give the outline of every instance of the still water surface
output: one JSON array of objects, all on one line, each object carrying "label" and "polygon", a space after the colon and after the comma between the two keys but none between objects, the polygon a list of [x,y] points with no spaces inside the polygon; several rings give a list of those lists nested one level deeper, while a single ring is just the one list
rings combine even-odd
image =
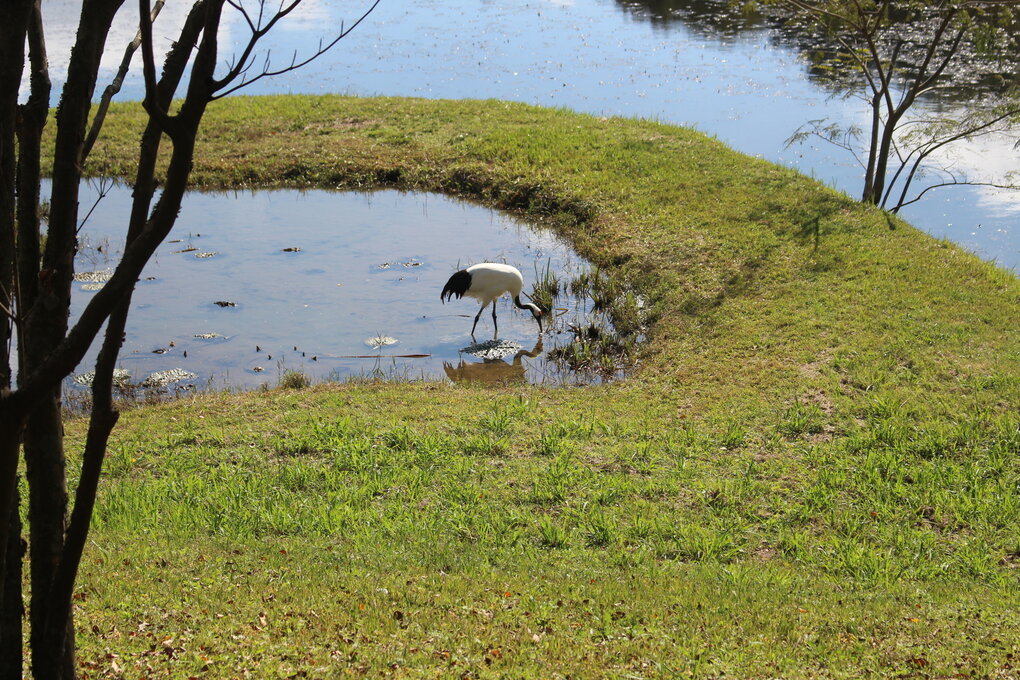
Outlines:
[{"label": "still water surface", "polygon": [[[522,354],[488,362],[459,351],[472,344],[469,332],[478,304],[469,298],[441,304],[438,293],[455,269],[488,260],[511,263],[523,272],[528,293],[538,270],[549,268],[567,278],[588,266],[551,232],[524,225],[504,214],[439,195],[398,192],[262,191],[254,193],[188,193],[174,232],[145,269],[133,298],[120,365],[137,383],[153,372],[179,368],[197,376],[184,382],[203,387],[275,385],[286,370],[300,370],[317,381],[330,378],[365,377],[525,380],[556,385],[588,380],[545,360],[547,351],[573,337],[568,327],[590,317],[585,301],[560,296],[555,319],[539,347],[537,323],[504,299],[498,306],[499,337],[522,345]],[[106,196],[86,223],[76,269],[80,273],[108,269],[119,259],[131,190],[120,186]],[[71,314],[75,319],[93,294],[88,282],[75,283]],[[489,311],[480,318],[476,336],[480,342],[493,336]],[[373,348],[372,338],[394,338],[396,343]],[[89,371],[94,363],[94,352],[75,373]],[[83,196],[82,206],[91,205],[91,196]]]},{"label": "still water surface", "polygon": [[[719,18],[726,6],[725,0],[642,2],[634,0],[424,0],[412,3],[383,0],[370,16],[325,57],[294,73],[253,83],[247,93],[338,93],[456,98],[498,98],[568,108],[593,114],[640,117],[687,125],[713,135],[741,151],[791,166],[856,196],[860,189],[862,171],[846,153],[821,143],[785,148],[785,140],[807,120],[829,118],[843,125],[865,123],[869,117],[862,101],[843,97],[812,77],[808,63],[797,47],[768,27],[736,27]],[[987,187],[958,187],[936,191],[903,212],[904,217],[924,231],[956,242],[1010,269],[1020,265],[1020,195]],[[287,64],[294,54],[305,55],[330,28],[355,19],[369,2],[339,3],[311,0],[274,31],[264,53],[276,67]],[[975,179],[1001,178],[1009,170],[1020,170],[1020,153],[999,138],[962,148],[949,161]],[[59,86],[74,34],[79,0],[49,0],[44,4],[55,85]],[[248,35],[236,11],[229,13],[222,41],[224,53],[235,52]],[[157,35],[166,43],[182,20],[189,3],[167,3]],[[135,31],[129,2],[111,37],[111,45],[125,45]],[[142,90],[138,70],[126,80],[121,99],[140,99]],[[122,51],[106,50],[104,83],[114,74]]]}]

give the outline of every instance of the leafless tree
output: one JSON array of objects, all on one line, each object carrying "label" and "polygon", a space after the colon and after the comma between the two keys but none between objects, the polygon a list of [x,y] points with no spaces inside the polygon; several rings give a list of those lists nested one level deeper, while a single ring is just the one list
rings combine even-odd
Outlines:
[{"label": "leafless tree", "polygon": [[[919,100],[956,87],[961,71],[980,68],[993,77],[995,68],[1015,69],[1019,29],[1011,0],[780,0],[779,4],[791,9],[795,18],[818,28],[839,45],[832,59],[861,77],[861,97],[869,104],[870,122],[863,128],[847,127],[824,120],[809,121],[790,138],[791,144],[815,135],[852,153],[865,172],[861,200],[897,211],[935,188],[959,184],[981,184],[1019,189],[1018,185],[1006,181],[976,181],[953,169],[943,155],[951,144],[997,134],[1015,141],[1020,120],[1020,98],[1006,87],[986,89],[945,114],[910,115]],[[917,181],[927,176],[919,190]]]},{"label": "leafless tree", "polygon": [[[119,416],[112,402],[113,370],[119,353],[133,288],[145,264],[173,226],[189,179],[198,131],[208,104],[257,80],[291,72],[325,53],[362,21],[379,2],[371,2],[350,25],[342,25],[317,48],[278,67],[258,49],[260,41],[298,8],[302,0],[283,0],[277,5],[260,0],[198,0],[191,8],[157,75],[151,23],[162,2],[139,1],[140,23],[137,39],[126,49],[121,68],[90,121],[102,53],[115,15],[122,10],[122,0],[84,0],[66,77],[51,124],[55,126],[52,147],[43,148],[43,129],[50,121],[51,89],[40,0],[5,0],[0,3],[0,549],[0,680],[20,678],[24,661],[22,575],[25,550],[19,512],[18,467],[23,450],[28,493],[30,597],[28,646],[33,674],[38,678],[67,679],[75,676],[75,645],[70,603],[90,523],[108,438]],[[68,316],[77,239],[79,187],[88,155],[101,131],[109,98],[117,92],[135,51],[141,48],[147,124],[142,135],[124,253],[111,279],[89,302],[72,328]],[[106,329],[92,385],[92,408],[79,479],[70,513],[61,414],[61,384],[83,357],[105,323]],[[217,36],[225,13],[236,12],[249,31],[237,54],[224,63]],[[49,215],[44,226],[39,215],[43,154],[53,160]],[[163,182],[156,186],[156,161],[162,146],[168,146],[169,165]],[[28,97],[19,104],[22,76],[28,71]],[[12,364],[16,358],[17,384],[13,385]],[[39,236],[45,225],[45,248]]]}]

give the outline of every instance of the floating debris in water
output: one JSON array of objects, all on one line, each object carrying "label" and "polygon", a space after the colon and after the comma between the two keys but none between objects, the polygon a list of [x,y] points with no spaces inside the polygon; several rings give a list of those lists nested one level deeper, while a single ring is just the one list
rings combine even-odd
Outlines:
[{"label": "floating debris in water", "polygon": [[260,372],[264,371],[264,368],[260,366],[254,366],[252,369],[252,371],[256,372]]},{"label": "floating debris in water", "polygon": [[484,359],[501,359],[507,356],[514,354],[523,349],[522,345],[512,340],[493,339],[484,342],[471,345],[460,350],[462,352]]},{"label": "floating debris in water", "polygon": [[96,291],[101,289],[106,285],[103,283],[88,283],[81,286],[81,290],[86,291]]},{"label": "floating debris in water", "polygon": [[189,247],[181,250],[175,251],[174,250],[174,254],[185,253],[196,251],[198,249],[195,247]]},{"label": "floating debris in water", "polygon": [[176,382],[196,378],[196,374],[189,372],[179,368],[155,372],[146,377],[140,384],[144,387],[164,387]]},{"label": "floating debris in water", "polygon": [[282,252],[300,252],[302,248],[298,247],[289,247],[282,249]]},{"label": "floating debris in water", "polygon": [[219,254],[217,252],[202,252],[194,254],[196,258],[204,259],[211,258]]},{"label": "floating debris in water", "polygon": [[76,272],[73,277],[74,280],[79,282],[100,283],[104,283],[108,281],[112,278],[114,271],[113,269],[105,269],[107,270],[84,272]]},{"label": "floating debris in water", "polygon": [[388,269],[392,267],[397,264],[403,267],[407,268],[418,267],[422,265],[422,262],[412,259],[407,261],[394,263],[395,262],[385,262],[377,266],[382,269]]},{"label": "floating debris in water", "polygon": [[365,340],[365,344],[374,349],[378,349],[390,345],[396,344],[398,340],[389,336],[383,336],[379,335]]},{"label": "floating debris in water", "polygon": [[[89,372],[74,376],[71,380],[76,384],[85,387],[91,387],[94,381],[95,375],[95,371],[89,371]],[[128,370],[122,369],[114,369],[112,377],[114,385],[121,386],[127,384],[131,376]]]},{"label": "floating debris in water", "polygon": [[222,335],[214,332],[210,332],[208,333],[202,333],[194,334],[193,337],[203,339],[213,339],[226,337]]},{"label": "floating debris in water", "polygon": [[171,350],[168,348],[160,347],[162,348],[157,348],[153,350],[152,349],[152,353],[157,354],[163,354],[167,353]]},{"label": "floating debris in water", "polygon": [[157,280],[157,277],[153,276],[146,276],[144,280],[148,281],[152,281]]},{"label": "floating debris in water", "polygon": [[217,301],[213,304],[215,304],[221,307],[235,307],[236,303],[232,301],[224,301],[220,300],[222,301]]}]

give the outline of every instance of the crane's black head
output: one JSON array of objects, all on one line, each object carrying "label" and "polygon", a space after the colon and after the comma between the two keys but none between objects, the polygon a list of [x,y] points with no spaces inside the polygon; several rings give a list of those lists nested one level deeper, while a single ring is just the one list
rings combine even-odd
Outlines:
[{"label": "crane's black head", "polygon": [[454,273],[447,282],[441,293],[441,301],[444,302],[451,299],[454,295],[459,299],[463,297],[470,287],[471,283],[471,274],[465,270],[461,270]]},{"label": "crane's black head", "polygon": [[540,333],[544,332],[543,331],[543,313],[541,309],[537,306],[530,303],[526,303],[525,306],[530,309],[533,315],[533,318],[538,322]]}]

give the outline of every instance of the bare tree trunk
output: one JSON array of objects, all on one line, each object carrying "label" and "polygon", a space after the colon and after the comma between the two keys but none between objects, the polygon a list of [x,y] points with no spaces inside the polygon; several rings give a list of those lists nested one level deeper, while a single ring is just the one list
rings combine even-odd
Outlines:
[{"label": "bare tree trunk", "polygon": [[22,599],[22,562],[26,549],[25,543],[21,536],[21,525],[19,507],[19,495],[15,489],[11,510],[9,514],[9,531],[6,549],[6,571],[1,585],[3,604],[0,613],[0,680],[18,679],[22,677],[23,655],[23,643],[22,626],[24,614],[24,607]]},{"label": "bare tree trunk", "polygon": [[[17,163],[16,148],[18,93],[24,62],[24,47],[32,3],[27,0],[0,3],[0,306],[0,394],[10,393],[12,383],[10,348],[13,334],[17,278],[16,261],[16,208],[15,179]],[[16,421],[0,423],[0,524],[4,538],[0,543],[0,680],[13,680],[21,677],[23,662],[22,542],[16,470],[18,462],[21,429]],[[8,415],[0,408],[0,419]]]},{"label": "bare tree trunk", "polygon": [[877,203],[875,196],[875,178],[878,150],[878,143],[881,115],[882,96],[880,92],[876,92],[871,101],[872,116],[871,129],[868,151],[868,158],[865,176],[865,183],[861,201],[865,203]]},{"label": "bare tree trunk", "polygon": [[[100,60],[109,27],[122,0],[85,0],[58,112],[48,233],[40,280],[39,294],[25,319],[23,370],[33,371],[64,339],[67,329],[78,220],[78,194],[82,171],[81,152]],[[67,509],[66,471],[61,412],[60,383],[36,404],[25,432],[24,446],[29,493],[30,554],[31,570],[30,641],[33,671],[37,678],[74,678],[73,639],[64,634],[73,624],[69,621],[56,638],[46,635],[51,586],[63,548]]]},{"label": "bare tree trunk", "polygon": [[42,144],[42,133],[47,121],[51,91],[43,31],[40,0],[34,0],[27,33],[30,63],[30,92],[27,102],[20,107],[17,132],[19,149],[17,179],[17,261],[19,296],[19,309],[23,311],[32,309],[38,297],[41,256],[39,211]]},{"label": "bare tree trunk", "polygon": [[23,418],[12,409],[9,401],[0,405],[0,517],[3,521],[5,538],[0,545],[0,561],[4,562],[0,582],[0,597],[4,598],[0,612],[0,680],[12,680],[21,678],[22,664],[22,621],[24,612],[21,591],[21,560],[22,556],[17,485],[17,469]]},{"label": "bare tree trunk", "polygon": [[[48,616],[49,636],[55,636],[70,619],[70,605],[79,564],[86,540],[109,436],[119,417],[112,403],[112,375],[122,343],[132,294],[129,289],[110,315],[95,372],[90,424],[74,506],[60,563],[56,570],[51,593],[51,608]],[[125,246],[130,246],[145,229],[155,187],[154,175],[163,128],[151,120],[142,136],[139,161],[134,187],[132,209]],[[204,3],[197,3],[182,28],[181,37],[167,55],[156,98],[160,107],[166,109],[183,76],[192,49],[199,37],[204,21]]]},{"label": "bare tree trunk", "polygon": [[882,129],[871,191],[871,194],[866,202],[879,204],[885,192],[886,177],[896,129],[901,115],[901,111],[891,111]]},{"label": "bare tree trunk", "polygon": [[64,650],[47,647],[43,642],[50,586],[62,550],[66,519],[67,496],[61,412],[60,387],[57,387],[37,406],[30,417],[24,436],[24,446],[29,495],[31,586],[31,604],[30,608],[32,661],[34,676],[42,678],[55,678],[68,677]]}]

